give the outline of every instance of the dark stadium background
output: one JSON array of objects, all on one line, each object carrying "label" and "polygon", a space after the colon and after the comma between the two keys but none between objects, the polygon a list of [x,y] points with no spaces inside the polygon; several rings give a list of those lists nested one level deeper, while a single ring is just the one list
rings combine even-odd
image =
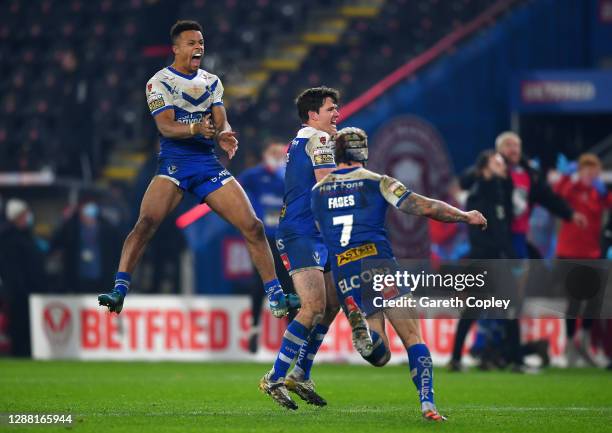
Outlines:
[{"label": "dark stadium background", "polygon": [[[362,127],[370,136],[372,169],[389,172],[425,194],[444,199],[451,179],[473,164],[480,150],[493,148],[496,135],[505,130],[515,130],[522,136],[525,154],[536,159],[542,171],[555,168],[560,153],[570,160],[589,150],[597,153],[609,170],[612,133],[612,2],[605,0],[344,0],[254,0],[122,1],[48,0],[36,1],[8,0],[0,3],[0,201],[4,206],[12,198],[21,198],[34,210],[34,237],[42,260],[25,292],[49,294],[90,294],[110,288],[122,241],[136,219],[140,199],[156,167],[157,133],[144,101],[145,82],[159,69],[171,63],[168,29],[178,19],[197,19],[204,27],[205,53],[202,67],[222,77],[229,120],[239,135],[240,151],[232,161],[219,154],[234,175],[259,162],[261,148],[272,138],[288,143],[299,126],[293,99],[304,88],[323,84],[341,90],[341,124]],[[252,280],[252,270],[238,234],[216,215],[190,213],[197,204],[188,196],[154,238],[134,279],[134,294],[244,294]],[[68,284],[69,252],[56,253],[58,238],[84,202],[96,202],[108,231],[103,243],[105,288],[80,287]],[[392,226],[390,232],[401,257],[428,257],[431,242],[426,222]],[[549,82],[569,86],[567,92],[532,102],[523,93],[525,84]],[[8,354],[12,346],[6,334],[11,287],[1,286],[0,350]],[[572,82],[588,86],[586,99],[572,93]],[[554,232],[555,220],[541,218],[550,232]]]}]

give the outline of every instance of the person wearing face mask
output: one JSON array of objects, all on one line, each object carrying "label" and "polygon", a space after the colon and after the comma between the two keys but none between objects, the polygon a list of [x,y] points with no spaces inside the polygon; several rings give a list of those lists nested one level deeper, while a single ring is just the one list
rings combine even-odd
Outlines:
[{"label": "person wearing face mask", "polygon": [[515,258],[515,253],[512,243],[511,223],[512,219],[512,199],[513,187],[512,182],[508,177],[508,168],[502,156],[494,151],[488,150],[481,153],[476,164],[476,168],[478,175],[476,181],[470,190],[467,201],[467,208],[479,210],[489,222],[487,232],[475,230],[470,227],[468,231],[470,244],[470,250],[469,257],[473,259],[496,259]]},{"label": "person wearing face mask", "polygon": [[[607,188],[600,176],[602,167],[601,160],[593,153],[584,153],[579,157],[576,171],[570,170],[558,180],[554,186],[554,191],[563,198],[578,212],[584,215],[587,221],[586,226],[579,225],[572,221],[562,221],[559,231],[556,252],[557,259],[575,260],[595,260],[602,257],[600,241],[603,215],[606,210],[612,207],[612,194]],[[568,306],[566,322],[566,334],[567,338],[566,353],[570,367],[576,364],[577,359],[581,357],[590,365],[596,365],[589,352],[590,340],[589,336],[593,321],[592,313],[597,307],[597,299],[593,298],[586,302],[575,299],[570,295]],[[591,316],[582,319],[582,329],[576,332],[576,317],[583,314],[583,307],[585,316]],[[559,262],[559,266],[563,266],[563,262]],[[565,266],[572,266],[569,262]]]},{"label": "person wearing face mask", "polygon": [[[529,258],[529,250],[527,235],[529,228],[529,218],[534,204],[540,205],[556,216],[566,221],[571,221],[580,226],[585,226],[587,223],[584,215],[570,207],[565,200],[554,193],[546,181],[546,177],[529,162],[522,152],[522,140],[515,132],[507,131],[498,135],[495,142],[496,151],[502,156],[506,163],[509,177],[513,183],[512,200],[513,209],[512,216],[512,237],[514,249],[518,258]],[[470,189],[477,177],[476,169],[470,167],[461,177],[460,181],[462,189]]]},{"label": "person wearing face mask", "polygon": [[[259,164],[244,171],[239,178],[239,182],[245,191],[254,209],[256,216],[263,222],[266,236],[270,245],[274,245],[284,193],[284,179],[286,163],[286,144],[274,139],[268,141],[262,153],[262,159]],[[257,352],[259,336],[259,326],[263,300],[266,293],[262,291],[258,281],[254,281],[250,291],[252,306],[252,322],[249,340],[249,351],[253,353]],[[271,248],[273,255],[277,274],[285,293],[294,293],[292,282],[284,266],[276,248]],[[291,309],[290,316],[291,321],[295,312]]]},{"label": "person wearing face mask", "polygon": [[[469,259],[502,259],[515,257],[512,241],[511,227],[512,213],[512,194],[513,188],[511,180],[507,177],[507,166],[501,155],[493,150],[486,150],[480,154],[475,165],[475,177],[470,189],[466,205],[469,209],[477,209],[484,215],[488,222],[488,228],[486,232],[482,232],[468,228],[470,251],[468,255]],[[472,325],[476,320],[476,312],[465,309],[458,323],[456,331],[452,356],[449,367],[452,371],[460,371],[463,346],[469,330]],[[482,359],[481,366],[485,366],[487,359]],[[480,321],[485,324],[485,320]]]},{"label": "person wearing face mask", "polygon": [[31,293],[44,292],[46,279],[43,254],[38,245],[32,231],[34,220],[34,216],[29,206],[25,201],[13,198],[6,201],[5,212],[6,222],[0,229],[0,278],[2,282],[1,286],[9,306],[9,333],[11,340],[12,353],[14,356],[29,357],[31,353],[29,327],[29,317],[28,298]]},{"label": "person wearing face mask", "polygon": [[63,286],[69,291],[75,293],[95,293],[104,282],[113,275],[114,267],[117,263],[120,240],[111,224],[101,217],[99,205],[95,201],[86,199],[58,230],[51,241],[51,252],[62,254],[63,270]]},{"label": "person wearing face mask", "polygon": [[[486,233],[469,228],[470,252],[468,257],[476,260],[489,259],[505,260],[519,258],[516,251],[514,227],[516,222],[516,216],[513,212],[515,204],[513,200],[516,184],[506,158],[499,152],[487,150],[480,154],[475,166],[476,176],[467,200],[467,208],[480,210],[490,224]],[[485,370],[495,366],[501,367],[510,365],[512,371],[519,373],[527,371],[523,361],[524,356],[535,353],[541,358],[543,367],[549,364],[548,343],[545,339],[521,345],[519,319],[483,319],[478,320],[479,334],[472,352],[478,352],[480,356],[480,367]],[[450,368],[454,371],[460,370],[461,350],[470,327],[475,320],[476,313],[466,308],[458,325]],[[513,292],[517,283],[507,267],[509,261],[499,266],[494,266],[489,272],[491,279],[501,286],[495,288],[509,294]]]}]

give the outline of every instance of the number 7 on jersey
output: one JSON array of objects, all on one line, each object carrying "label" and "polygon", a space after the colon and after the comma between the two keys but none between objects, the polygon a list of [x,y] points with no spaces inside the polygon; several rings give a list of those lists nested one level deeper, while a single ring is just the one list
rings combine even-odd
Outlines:
[{"label": "number 7 on jersey", "polygon": [[342,225],[342,229],[341,233],[340,244],[343,247],[348,245],[350,241],[353,224],[353,214],[348,214],[350,215],[345,215],[333,217],[333,225]]}]

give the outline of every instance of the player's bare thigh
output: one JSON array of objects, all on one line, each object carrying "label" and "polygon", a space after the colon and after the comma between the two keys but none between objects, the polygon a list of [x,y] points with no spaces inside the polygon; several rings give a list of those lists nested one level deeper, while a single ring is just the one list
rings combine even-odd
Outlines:
[{"label": "player's bare thigh", "polygon": [[420,323],[416,310],[411,308],[399,308],[390,308],[385,310],[384,314],[390,322],[391,324],[402,341],[403,345],[407,348],[415,344],[423,343],[424,341],[421,334]]},{"label": "player's bare thigh", "polygon": [[308,325],[320,322],[322,320],[326,306],[326,295],[325,280],[323,272],[318,269],[302,269],[292,274],[292,280],[295,289],[300,298],[301,308],[297,318],[301,317],[313,322]]},{"label": "player's bare thigh", "polygon": [[257,220],[252,206],[246,194],[240,184],[234,178],[215,191],[211,193],[206,197],[205,201],[211,208],[215,212],[230,223],[240,229],[244,228]]},{"label": "player's bare thigh", "polygon": [[141,203],[139,221],[144,218],[153,220],[155,224],[159,224],[169,213],[173,211],[180,202],[183,196],[183,192],[174,182],[167,178],[162,176],[155,176],[151,181],[144,195]]}]

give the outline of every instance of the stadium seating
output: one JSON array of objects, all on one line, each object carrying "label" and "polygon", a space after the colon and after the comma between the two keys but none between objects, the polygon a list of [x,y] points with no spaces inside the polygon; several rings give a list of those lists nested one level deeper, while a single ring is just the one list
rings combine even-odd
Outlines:
[{"label": "stadium seating", "polygon": [[137,45],[138,15],[143,5],[140,0],[91,2],[81,0],[28,2],[21,0],[0,3],[0,64],[4,76],[11,78],[2,82],[2,98],[0,108],[0,147],[3,157],[0,161],[0,170],[37,170],[47,166],[61,175],[80,177],[102,162],[107,146],[128,136],[134,123],[128,114],[137,108],[132,104],[141,102],[130,98],[132,91],[142,88],[142,73],[132,75],[131,80],[119,79],[133,70],[139,59],[133,54]]},{"label": "stadium seating", "polygon": [[[309,49],[295,71],[281,70],[261,75],[264,82],[256,98],[232,98],[230,118],[242,141],[253,148],[271,134],[288,140],[298,124],[293,108],[293,98],[304,87],[322,84],[341,88],[344,101],[350,100],[392,70],[430,46],[459,23],[471,19],[494,0],[453,0],[440,7],[440,0],[356,1],[339,3],[329,0],[276,2],[271,0],[226,0],[222,1],[192,0],[182,3],[179,9],[169,0],[152,1],[136,0],[125,1],[45,0],[32,4],[23,0],[0,2],[0,66],[6,79],[0,83],[0,171],[35,170],[47,167],[59,174],[88,180],[100,174],[113,148],[143,148],[143,141],[151,148],[156,132],[144,105],[143,86],[149,76],[169,61],[169,57],[146,58],[143,48],[154,43],[167,44],[167,29],[154,26],[152,22],[167,22],[169,16],[198,19],[204,26],[207,52],[203,65],[221,76],[227,88],[243,79],[243,72],[266,59],[273,44],[298,33],[310,38]],[[317,13],[337,14],[348,4],[383,4],[369,17],[354,15],[336,42],[307,35],[308,27]],[[238,171],[245,160],[238,158],[231,168]],[[350,17],[354,11],[344,9],[343,16]]]},{"label": "stadium seating", "polygon": [[[316,45],[297,72],[278,72],[272,76],[256,105],[256,109],[248,110],[238,125],[242,134],[255,133],[253,137],[243,137],[249,140],[260,141],[269,133],[289,139],[299,123],[293,107],[293,99],[303,88],[323,84],[340,89],[345,103],[363,92],[393,70],[427,49],[458,25],[467,22],[492,4],[494,0],[456,0],[444,3],[443,8],[437,0],[401,1],[386,2],[377,19],[354,19],[337,45]],[[234,119],[237,112],[232,112]]]}]

